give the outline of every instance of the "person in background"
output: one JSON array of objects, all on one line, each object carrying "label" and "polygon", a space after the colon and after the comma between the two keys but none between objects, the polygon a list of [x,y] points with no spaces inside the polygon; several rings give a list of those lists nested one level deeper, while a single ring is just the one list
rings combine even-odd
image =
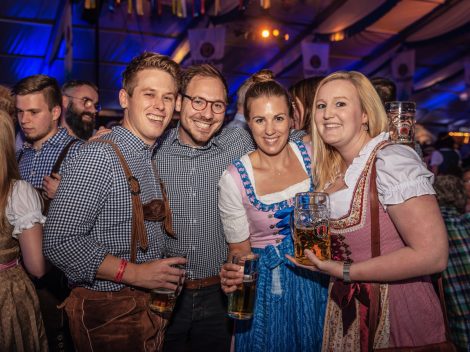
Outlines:
[{"label": "person in background", "polygon": [[146,52],[131,60],[123,73],[122,88],[119,93],[119,102],[124,111],[122,126],[115,127],[110,133],[84,145],[67,169],[58,188],[57,195],[52,204],[44,229],[44,253],[49,260],[63,270],[73,288],[70,295],[63,304],[70,321],[70,327],[75,347],[80,351],[161,351],[167,320],[151,311],[148,306],[150,295],[148,289],[163,288],[175,290],[185,271],[172,266],[186,263],[184,258],[159,259],[162,255],[164,239],[171,230],[171,213],[153,165],[157,138],[162,134],[171,119],[178,91],[177,78],[180,67],[167,56]]},{"label": "person in background", "polygon": [[93,135],[95,128],[96,117],[101,109],[99,102],[98,89],[96,85],[88,81],[78,80],[69,80],[62,87],[62,113],[60,122],[61,126],[65,128],[70,135],[85,141],[89,139]]},{"label": "person in background", "polygon": [[[59,181],[58,175],[62,175],[67,164],[77,152],[82,142],[68,134],[67,129],[57,126],[61,115],[62,97],[60,88],[56,80],[52,77],[44,75],[34,75],[24,78],[16,83],[12,89],[19,124],[26,139],[21,150],[17,151],[17,157],[21,179],[27,181],[38,190],[43,202],[43,214],[47,215],[49,205],[55,194]],[[68,290],[62,273],[56,267],[51,267],[47,274],[36,284],[50,349],[52,351],[59,351],[67,340],[66,325],[61,312],[57,307],[68,294]]]},{"label": "person in background", "polygon": [[464,168],[462,172],[462,178],[464,186],[464,188],[467,198],[465,209],[465,212],[469,213],[470,211],[470,167],[466,167],[468,168]]},{"label": "person in background", "polygon": [[34,286],[23,268],[32,276],[36,278],[42,277],[46,271],[45,259],[42,253],[42,228],[45,218],[41,213],[41,202],[37,193],[29,183],[21,180],[15,157],[15,135],[14,126],[10,116],[5,111],[0,110],[0,166],[0,301],[1,305],[0,326],[0,351],[48,351],[47,339],[38,300]]},{"label": "person in background", "polygon": [[370,81],[380,98],[382,102],[383,106],[385,106],[385,103],[388,102],[396,101],[397,97],[397,90],[395,82],[387,78],[383,77],[372,77]]},{"label": "person in background", "polygon": [[470,346],[470,213],[465,213],[464,210],[468,200],[468,196],[464,188],[464,183],[459,177],[452,175],[438,175],[434,186],[442,215],[445,222],[449,239],[449,260],[447,268],[443,273],[443,282],[449,327],[452,339],[459,349],[459,351],[466,352]]},{"label": "person in background", "polygon": [[[314,102],[314,123],[312,127],[314,182],[317,189],[329,193],[331,208],[330,221],[332,260],[320,261],[311,251],[305,250],[313,266],[298,265],[307,269],[328,274],[332,277],[326,311],[323,347],[323,351],[366,351],[377,348],[422,346],[446,341],[445,326],[440,304],[429,275],[442,271],[447,267],[448,247],[446,230],[432,187],[433,176],[413,149],[403,145],[389,143],[387,118],[381,100],[369,80],[362,73],[340,71],[329,75],[320,82]],[[380,255],[372,257],[371,244],[373,223],[377,223],[380,230]],[[374,315],[369,302],[380,302],[380,308]],[[369,326],[370,313],[377,318],[377,324]],[[379,292],[369,285],[379,283]],[[377,202],[370,201],[376,193],[378,197]],[[293,263],[297,263],[293,257],[288,257]]]},{"label": "person in background", "polygon": [[[287,91],[277,82],[271,79],[259,81],[259,77],[254,77],[254,82],[246,92],[244,112],[257,149],[233,162],[224,173],[219,182],[219,208],[226,238],[229,245],[229,259],[235,255],[246,255],[253,252],[260,255],[259,273],[253,319],[249,321],[235,321],[235,351],[319,351],[321,347],[323,322],[327,293],[327,276],[292,267],[284,255],[294,253],[292,236],[282,235],[274,225],[277,220],[273,217],[275,212],[293,205],[295,193],[312,191],[310,150],[311,146],[299,141],[289,143],[289,133],[292,123],[293,106]],[[237,264],[225,264],[220,272],[222,287],[225,293],[234,292],[243,281],[243,274]]]},{"label": "person in background", "polygon": [[263,77],[267,79],[275,77],[274,76],[271,70],[263,69],[246,79],[237,91],[237,111],[233,119],[227,124],[226,128],[233,128],[237,127],[242,128],[248,130],[247,123],[244,114],[244,109],[245,95],[247,90],[253,83],[253,77]]},{"label": "person in background", "polygon": [[461,157],[454,140],[447,132],[441,132],[437,140],[435,146],[438,151],[442,156],[442,162],[439,164],[437,174],[452,174],[457,175],[460,173],[461,163]]},{"label": "person in background", "polygon": [[[22,149],[17,153],[17,157],[21,178],[40,190],[46,200],[50,200],[54,195],[47,190],[56,189],[58,181],[53,174],[53,169],[57,166],[57,173],[61,174],[67,161],[74,155],[82,143],[68,134],[66,129],[58,126],[62,108],[62,95],[57,82],[54,78],[44,75],[34,75],[24,78],[16,83],[12,90],[15,100],[18,121],[26,139]],[[63,158],[60,157],[62,152],[66,153]],[[51,187],[51,183],[56,184]]]},{"label": "person in background", "polygon": [[311,124],[313,100],[318,84],[324,77],[319,76],[317,77],[312,77],[301,80],[297,82],[289,88],[289,92],[293,100],[294,106],[294,113],[293,117],[294,123],[294,129],[299,130],[303,130],[307,133],[303,140],[307,142],[311,142]]}]

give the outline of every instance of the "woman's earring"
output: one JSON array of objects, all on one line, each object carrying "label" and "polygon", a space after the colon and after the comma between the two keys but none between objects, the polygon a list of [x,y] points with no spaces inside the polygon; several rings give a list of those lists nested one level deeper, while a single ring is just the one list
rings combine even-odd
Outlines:
[{"label": "woman's earring", "polygon": [[369,127],[368,123],[364,123],[363,125],[362,123],[363,130],[367,132],[369,131]]}]

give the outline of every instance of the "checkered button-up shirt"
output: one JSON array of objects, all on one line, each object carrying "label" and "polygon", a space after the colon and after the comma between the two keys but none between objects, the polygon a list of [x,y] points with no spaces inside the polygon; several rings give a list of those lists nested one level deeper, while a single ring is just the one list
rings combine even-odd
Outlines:
[{"label": "checkered button-up shirt", "polygon": [[[17,158],[19,158],[19,169],[21,178],[37,188],[42,188],[43,178],[51,173],[52,169],[60,154],[67,144],[76,138],[69,135],[65,128],[59,128],[58,132],[46,141],[43,144],[39,150],[34,149],[30,143],[25,142],[21,150],[17,152]],[[62,174],[63,171],[66,164],[76,153],[82,144],[83,142],[79,140],[70,147],[70,148],[60,167],[59,173]]]},{"label": "checkered button-up shirt", "polygon": [[173,214],[173,226],[177,240],[166,238],[166,246],[177,250],[186,250],[188,259],[187,272],[190,279],[199,279],[217,275],[223,263],[227,257],[228,250],[218,209],[218,195],[217,186],[222,173],[232,161],[254,149],[254,145],[250,133],[240,128],[224,128],[203,147],[197,148],[186,145],[179,140],[176,128],[167,132],[158,148],[156,158],[156,164],[160,174],[166,186]]},{"label": "checkered button-up shirt", "polygon": [[[122,284],[96,279],[96,272],[107,254],[130,260],[130,252],[132,217],[132,203],[130,189],[124,172],[118,157],[110,145],[104,143],[92,142],[84,144],[70,164],[59,186],[56,197],[50,208],[44,230],[44,253],[56,266],[63,270],[71,283],[91,289],[102,291],[115,291],[124,288]],[[156,198],[161,199],[161,190],[152,168],[152,159],[155,147],[150,147],[125,128],[116,127],[108,134],[101,138],[115,142],[125,158],[134,177],[139,180],[141,191],[141,202],[145,204]],[[145,221],[149,245],[145,252],[139,248],[137,252],[137,263],[147,262],[161,257],[161,244],[163,240],[162,224],[158,222]]]},{"label": "checkered button-up shirt", "polygon": [[441,206],[440,210],[446,225],[449,238],[449,256],[447,269],[443,273],[443,279],[447,312],[449,320],[449,329],[451,333],[452,340],[457,346],[463,350],[470,348],[470,213],[460,214],[455,207]]}]

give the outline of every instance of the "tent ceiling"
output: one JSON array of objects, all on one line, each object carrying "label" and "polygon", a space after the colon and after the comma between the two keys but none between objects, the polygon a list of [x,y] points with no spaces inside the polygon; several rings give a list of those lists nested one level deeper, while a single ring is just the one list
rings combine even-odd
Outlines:
[{"label": "tent ceiling", "polygon": [[[144,16],[127,14],[127,1],[123,0],[111,12],[107,6],[113,1],[104,1],[99,11],[98,21],[88,21],[94,14],[83,10],[83,1],[73,1],[73,55],[74,63],[72,77],[95,81],[100,86],[102,102],[105,108],[118,110],[117,93],[120,87],[120,74],[129,60],[143,50],[155,51],[171,56],[184,65],[190,64],[191,58],[187,36],[187,29],[214,26],[226,26],[225,56],[222,62],[232,95],[244,79],[261,68],[271,68],[283,84],[289,85],[303,77],[300,43],[304,40],[326,42],[336,33],[346,34],[343,40],[330,42],[330,71],[342,69],[358,70],[368,75],[391,77],[391,59],[398,53],[409,48],[416,51],[416,68],[413,80],[414,91],[412,96],[420,109],[418,119],[426,123],[470,127],[470,89],[465,83],[464,65],[470,56],[470,0],[377,0],[373,2],[366,0],[294,0],[272,1],[270,10],[263,10],[257,1],[249,1],[245,10],[239,10],[239,0],[223,0],[220,13],[214,17],[214,1],[206,0],[209,16],[178,18],[171,13],[170,7],[164,5],[163,16],[157,16],[148,1],[144,0]],[[63,41],[55,56],[53,48],[65,0],[3,0],[0,9],[0,62],[2,66],[1,84],[11,85],[19,79],[30,74],[44,73],[56,76],[61,83],[65,81],[64,68],[65,45]],[[263,25],[271,25],[290,35],[288,41],[262,41],[252,37]],[[164,4],[172,1],[162,0]]]}]

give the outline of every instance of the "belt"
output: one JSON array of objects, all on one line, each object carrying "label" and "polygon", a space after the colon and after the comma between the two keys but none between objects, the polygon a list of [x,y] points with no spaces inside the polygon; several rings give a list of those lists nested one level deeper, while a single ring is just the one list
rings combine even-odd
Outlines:
[{"label": "belt", "polygon": [[15,266],[19,265],[19,258],[17,258],[9,262],[5,263],[0,263],[0,271],[6,270],[10,268],[17,267]]},{"label": "belt", "polygon": [[199,289],[215,285],[220,283],[220,277],[218,276],[213,276],[207,278],[192,280],[186,279],[184,283],[184,287],[188,289]]}]

